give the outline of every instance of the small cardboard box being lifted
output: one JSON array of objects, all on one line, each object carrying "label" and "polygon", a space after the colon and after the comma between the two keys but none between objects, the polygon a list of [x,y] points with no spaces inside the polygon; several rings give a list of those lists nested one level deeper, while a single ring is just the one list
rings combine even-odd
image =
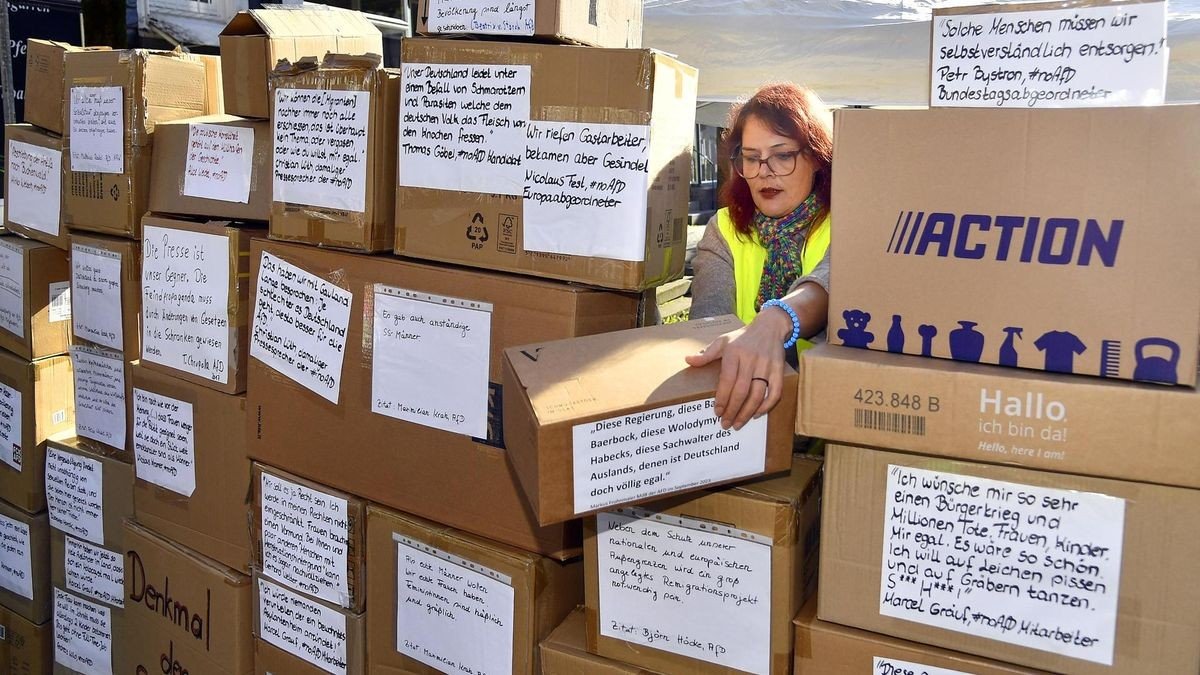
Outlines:
[{"label": "small cardboard box being lifted", "polygon": [[486,35],[520,37],[534,37],[544,40],[598,47],[621,48],[637,48],[641,46],[643,26],[643,0],[608,0],[598,7],[596,2],[587,0],[526,0],[478,4],[473,2],[464,3],[459,0],[420,0],[417,32],[423,35]]}]

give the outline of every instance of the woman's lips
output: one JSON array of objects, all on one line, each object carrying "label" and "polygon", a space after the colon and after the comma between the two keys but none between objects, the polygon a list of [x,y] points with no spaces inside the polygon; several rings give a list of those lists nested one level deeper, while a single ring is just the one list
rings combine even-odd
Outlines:
[{"label": "woman's lips", "polygon": [[783,191],[779,189],[771,188],[764,188],[759,190],[759,194],[765,198],[770,199],[782,193]]}]

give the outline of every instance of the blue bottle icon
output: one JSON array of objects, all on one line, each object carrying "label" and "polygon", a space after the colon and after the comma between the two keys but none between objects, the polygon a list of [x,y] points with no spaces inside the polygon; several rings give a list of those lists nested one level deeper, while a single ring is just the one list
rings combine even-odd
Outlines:
[{"label": "blue bottle icon", "polygon": [[898,314],[894,314],[892,318],[892,323],[887,335],[887,350],[892,353],[904,353],[905,335],[901,323],[902,317]]}]

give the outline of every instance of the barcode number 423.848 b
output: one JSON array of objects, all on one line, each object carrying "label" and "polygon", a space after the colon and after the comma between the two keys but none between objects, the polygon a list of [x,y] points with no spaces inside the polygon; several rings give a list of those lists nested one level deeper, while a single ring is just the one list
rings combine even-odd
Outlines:
[{"label": "barcode number 423.848 b", "polygon": [[862,405],[918,411],[937,412],[941,409],[938,397],[925,397],[915,394],[892,392],[886,392],[875,389],[859,388],[854,396],[855,400]]}]

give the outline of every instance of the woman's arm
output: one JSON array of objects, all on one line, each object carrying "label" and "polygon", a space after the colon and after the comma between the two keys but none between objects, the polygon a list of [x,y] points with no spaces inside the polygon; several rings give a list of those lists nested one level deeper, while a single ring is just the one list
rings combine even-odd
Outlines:
[{"label": "woman's arm", "polygon": [[689,319],[699,319],[735,313],[735,292],[732,254],[728,245],[717,226],[717,217],[715,214],[709,221],[693,259],[692,302],[689,314]]}]

